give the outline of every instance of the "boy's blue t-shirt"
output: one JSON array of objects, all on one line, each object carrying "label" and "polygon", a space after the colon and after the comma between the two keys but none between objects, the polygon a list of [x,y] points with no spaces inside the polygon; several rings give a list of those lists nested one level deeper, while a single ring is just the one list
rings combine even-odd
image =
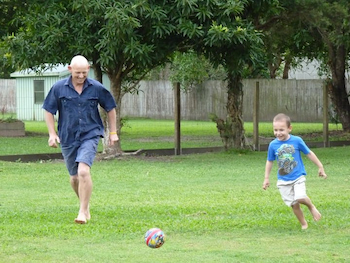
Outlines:
[{"label": "boy's blue t-shirt", "polygon": [[267,160],[272,161],[277,160],[278,168],[278,180],[291,181],[295,180],[301,176],[306,174],[305,168],[302,160],[300,152],[303,152],[306,156],[306,154],[310,153],[310,150],[303,140],[303,139],[297,136],[291,135],[289,139],[285,141],[281,141],[277,139],[274,140],[269,144]]}]

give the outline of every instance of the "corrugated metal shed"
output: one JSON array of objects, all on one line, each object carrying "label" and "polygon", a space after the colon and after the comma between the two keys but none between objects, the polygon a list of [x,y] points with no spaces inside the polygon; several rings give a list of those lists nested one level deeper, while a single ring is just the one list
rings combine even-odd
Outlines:
[{"label": "corrugated metal shed", "polygon": [[[44,84],[44,95],[46,96],[49,91],[54,83],[61,79],[68,77],[71,74],[68,70],[68,65],[64,65],[62,64],[49,69],[39,73],[29,69],[12,73],[10,77],[16,78],[16,110],[17,118],[21,120],[27,120],[44,121],[44,111],[42,108],[42,102],[38,103],[35,103],[34,81],[42,80]],[[95,77],[91,68],[88,76],[91,78]]]},{"label": "corrugated metal shed", "polygon": [[48,77],[57,77],[60,79],[66,77],[70,75],[70,73],[68,70],[68,65],[61,64],[56,66],[55,66],[44,71],[39,73],[31,69],[27,69],[20,71],[15,72],[10,75],[11,77],[18,78],[39,77],[37,76]]}]

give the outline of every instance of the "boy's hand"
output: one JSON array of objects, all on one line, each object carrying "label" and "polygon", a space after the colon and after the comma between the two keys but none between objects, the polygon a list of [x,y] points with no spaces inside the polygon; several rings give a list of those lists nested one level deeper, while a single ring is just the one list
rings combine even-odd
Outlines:
[{"label": "boy's hand", "polygon": [[318,174],[320,178],[321,177],[325,179],[327,178],[327,176],[323,168],[319,168]]},{"label": "boy's hand", "polygon": [[263,189],[265,190],[270,186],[269,179],[264,179],[263,185]]}]

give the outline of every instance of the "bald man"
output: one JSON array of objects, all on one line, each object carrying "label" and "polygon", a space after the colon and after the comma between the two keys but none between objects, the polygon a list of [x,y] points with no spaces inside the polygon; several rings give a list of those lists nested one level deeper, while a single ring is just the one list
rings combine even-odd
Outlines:
[{"label": "bald man", "polygon": [[[72,75],[65,79],[60,80],[53,85],[46,97],[43,106],[45,113],[45,118],[48,129],[49,136],[48,143],[50,147],[56,148],[60,145],[67,169],[70,175],[70,182],[72,187],[79,199],[80,207],[78,214],[74,221],[79,224],[86,224],[91,218],[89,204],[92,191],[92,182],[90,170],[96,155],[99,139],[104,136],[104,127],[99,113],[98,104],[107,112],[109,131],[109,144],[112,145],[119,140],[116,130],[116,103],[112,95],[102,84],[95,80],[88,78],[90,66],[86,58],[80,55],[73,57],[68,69]],[[58,135],[56,132],[54,115],[59,112],[58,123]]]}]

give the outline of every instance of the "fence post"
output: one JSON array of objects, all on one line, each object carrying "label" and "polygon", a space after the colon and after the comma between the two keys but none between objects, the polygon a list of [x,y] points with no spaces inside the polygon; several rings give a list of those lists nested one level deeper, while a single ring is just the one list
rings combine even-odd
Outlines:
[{"label": "fence post", "polygon": [[257,80],[254,93],[253,118],[253,146],[255,151],[259,151],[260,150],[259,139],[259,83]]},{"label": "fence post", "polygon": [[180,155],[181,153],[181,125],[180,127],[181,119],[181,109],[180,90],[180,84],[178,81],[174,86],[174,107],[175,129],[175,155]]},{"label": "fence post", "polygon": [[324,82],[323,87],[323,137],[324,147],[329,147],[329,132],[328,117],[329,119],[328,112],[328,105],[329,107],[328,100],[327,84],[328,83]]}]

